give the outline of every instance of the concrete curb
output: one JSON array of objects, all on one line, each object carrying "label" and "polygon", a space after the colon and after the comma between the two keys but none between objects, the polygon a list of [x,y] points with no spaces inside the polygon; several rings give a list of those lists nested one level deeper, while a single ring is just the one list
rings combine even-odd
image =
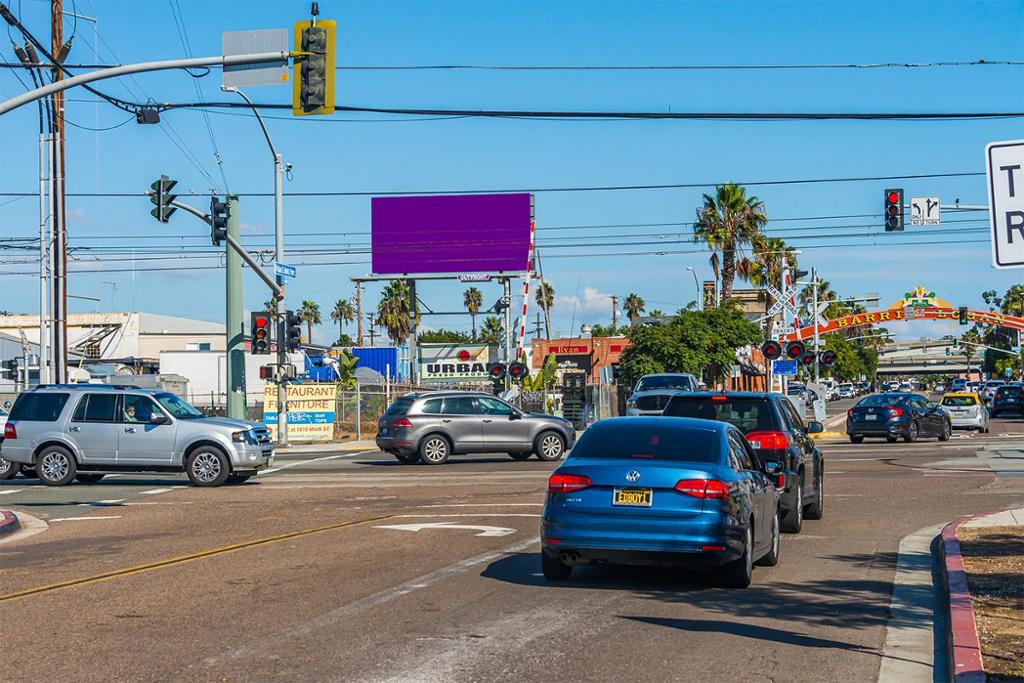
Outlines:
[{"label": "concrete curb", "polygon": [[11,512],[7,511],[0,511],[0,536],[4,536],[13,533],[21,528],[21,527],[18,517]]},{"label": "concrete curb", "polygon": [[945,525],[941,533],[942,573],[948,595],[949,605],[948,638],[954,683],[985,683],[986,677],[984,670],[974,612],[971,605],[965,568],[956,531],[968,518]]},{"label": "concrete curb", "polygon": [[843,438],[847,435],[843,432],[831,431],[825,431],[809,435],[814,439],[834,439]]}]

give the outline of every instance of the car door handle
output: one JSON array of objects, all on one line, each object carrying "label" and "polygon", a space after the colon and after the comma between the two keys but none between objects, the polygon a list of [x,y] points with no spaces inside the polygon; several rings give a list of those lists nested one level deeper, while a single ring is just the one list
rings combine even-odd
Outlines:
[{"label": "car door handle", "polygon": [[494,420],[490,419],[483,419],[483,422],[486,423],[490,423]]},{"label": "car door handle", "polygon": [[136,428],[132,427],[127,427],[123,429],[125,433],[136,433]]},{"label": "car door handle", "polygon": [[450,423],[452,420],[449,418],[445,418],[447,419],[442,419],[442,422],[445,423]]},{"label": "car door handle", "polygon": [[77,426],[72,426],[67,430],[70,432],[79,432],[81,428]]}]

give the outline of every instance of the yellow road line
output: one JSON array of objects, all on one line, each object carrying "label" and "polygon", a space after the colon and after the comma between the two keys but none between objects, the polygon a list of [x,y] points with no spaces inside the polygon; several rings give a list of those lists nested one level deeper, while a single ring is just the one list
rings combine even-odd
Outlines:
[{"label": "yellow road line", "polygon": [[226,546],[137,566],[125,568],[91,576],[74,579],[20,591],[13,593],[0,595],[0,604],[33,595],[61,590],[73,587],[87,585],[131,575],[186,563],[213,556],[221,555],[245,549],[343,528],[358,526],[393,518],[392,514],[355,521],[334,524],[308,529]]}]

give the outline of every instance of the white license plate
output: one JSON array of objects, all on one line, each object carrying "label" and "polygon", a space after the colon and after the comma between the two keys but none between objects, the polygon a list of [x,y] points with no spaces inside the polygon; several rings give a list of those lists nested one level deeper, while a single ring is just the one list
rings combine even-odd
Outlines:
[{"label": "white license plate", "polygon": [[878,420],[879,416],[876,414],[868,414],[864,416],[866,420]]}]

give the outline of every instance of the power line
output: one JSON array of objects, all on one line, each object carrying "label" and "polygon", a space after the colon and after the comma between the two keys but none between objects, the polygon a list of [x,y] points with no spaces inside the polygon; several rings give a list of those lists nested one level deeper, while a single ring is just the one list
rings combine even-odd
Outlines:
[{"label": "power line", "polygon": [[682,71],[705,70],[806,70],[829,69],[888,69],[899,68],[904,69],[997,66],[1017,66],[1024,65],[1024,61],[979,59],[974,61],[939,61],[912,63],[908,62],[862,63],[763,64],[707,65],[468,65],[464,64],[448,65],[347,65],[337,66],[336,70],[359,71],[405,71],[450,70],[511,71]]}]

